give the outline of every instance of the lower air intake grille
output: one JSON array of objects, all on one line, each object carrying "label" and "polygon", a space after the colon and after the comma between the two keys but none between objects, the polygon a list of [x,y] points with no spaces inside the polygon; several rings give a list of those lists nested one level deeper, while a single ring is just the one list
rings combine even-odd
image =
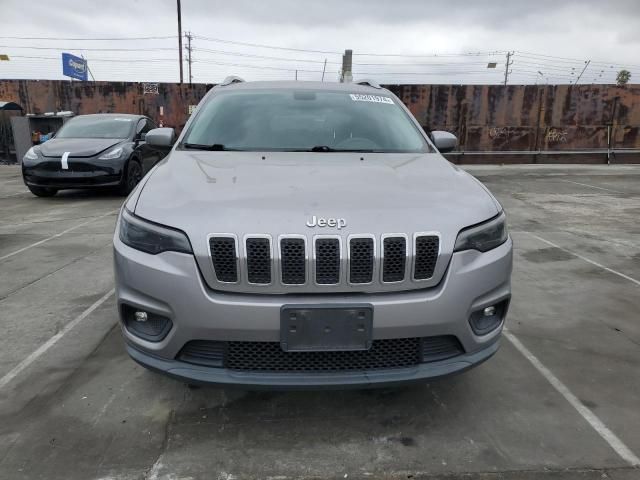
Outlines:
[{"label": "lower air intake grille", "polygon": [[237,260],[235,239],[230,237],[212,237],[209,241],[210,248],[213,264],[217,279],[222,282],[237,282],[238,278],[237,265]]},{"label": "lower air intake grille", "polygon": [[304,239],[300,238],[283,238],[280,243],[281,259],[282,283],[289,285],[300,285],[306,283],[306,266],[305,243]]},{"label": "lower air intake grille", "polygon": [[190,363],[215,367],[224,367],[225,350],[227,345],[227,342],[204,341],[200,340],[198,341],[191,341],[186,344],[181,351],[178,357],[181,360]]},{"label": "lower air intake grille", "polygon": [[374,243],[372,238],[352,238],[349,245],[350,250],[349,257],[349,282],[353,284],[363,284],[370,283],[373,278],[374,252]]},{"label": "lower air intake grille", "polygon": [[419,280],[423,280],[431,278],[433,275],[438,257],[439,247],[439,238],[436,236],[420,236],[416,238],[415,245],[415,260],[414,279]]},{"label": "lower air intake grille", "polygon": [[426,337],[422,338],[422,342],[423,362],[432,362],[454,357],[465,352],[457,337],[449,335],[450,336],[442,336]]},{"label": "lower air intake grille", "polygon": [[247,268],[248,282],[256,284],[267,284],[271,283],[271,255],[270,240],[267,238],[247,238],[246,241]]},{"label": "lower air intake grille", "polygon": [[340,241],[336,238],[321,238],[316,240],[315,244],[316,264],[316,283],[321,284],[336,284],[339,282],[340,270]]},{"label": "lower air intake grille", "polygon": [[398,282],[404,280],[406,263],[406,239],[403,237],[386,237],[383,242],[383,282]]},{"label": "lower air intake grille", "polygon": [[304,372],[374,370],[409,367],[453,357],[465,353],[456,337],[452,336],[374,340],[371,348],[365,351],[283,352],[278,342],[240,342],[192,341],[187,343],[178,355],[179,360],[195,364],[218,367],[223,366],[229,369],[239,371]]}]

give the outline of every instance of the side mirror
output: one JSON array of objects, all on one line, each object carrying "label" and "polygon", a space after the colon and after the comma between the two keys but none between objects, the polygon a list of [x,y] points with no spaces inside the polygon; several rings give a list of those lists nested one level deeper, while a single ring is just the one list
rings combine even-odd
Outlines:
[{"label": "side mirror", "polygon": [[146,133],[142,132],[140,133],[138,133],[135,138],[136,141],[146,141]]},{"label": "side mirror", "polygon": [[175,132],[173,128],[158,128],[150,130],[145,136],[145,140],[148,145],[158,147],[171,147],[175,142]]},{"label": "side mirror", "polygon": [[450,152],[456,148],[458,141],[456,136],[448,132],[444,131],[432,131],[430,135],[437,149],[442,153]]}]

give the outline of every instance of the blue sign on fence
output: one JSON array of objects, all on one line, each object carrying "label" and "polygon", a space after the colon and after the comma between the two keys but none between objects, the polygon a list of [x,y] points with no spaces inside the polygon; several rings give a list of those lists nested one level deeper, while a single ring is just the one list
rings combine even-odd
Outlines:
[{"label": "blue sign on fence", "polygon": [[63,75],[76,79],[86,81],[88,80],[87,73],[88,69],[86,60],[80,57],[75,56],[68,53],[62,53]]}]

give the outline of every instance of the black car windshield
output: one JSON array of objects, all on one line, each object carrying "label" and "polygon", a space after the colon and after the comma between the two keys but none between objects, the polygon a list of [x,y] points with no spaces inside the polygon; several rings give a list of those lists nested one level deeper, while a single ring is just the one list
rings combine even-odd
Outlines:
[{"label": "black car windshield", "polygon": [[56,138],[88,138],[111,139],[123,139],[128,137],[132,131],[134,122],[132,118],[122,117],[86,116],[88,117],[76,117],[66,122],[56,135]]},{"label": "black car windshield", "polygon": [[302,90],[262,89],[261,90],[220,92],[213,96],[199,111],[182,142],[182,147],[187,148],[216,150],[273,151],[357,151],[413,153],[430,151],[429,146],[416,126],[404,110],[397,104],[397,100],[383,93],[379,95],[306,89]]}]

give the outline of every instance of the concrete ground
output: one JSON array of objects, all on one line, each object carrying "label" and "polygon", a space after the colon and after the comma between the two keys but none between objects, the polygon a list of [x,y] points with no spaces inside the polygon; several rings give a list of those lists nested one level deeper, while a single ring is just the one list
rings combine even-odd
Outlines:
[{"label": "concrete ground", "polygon": [[393,390],[258,393],[210,388],[192,390],[178,382],[146,371],[127,358],[116,324],[110,246],[116,211],[123,199],[107,193],[64,192],[51,199],[34,198],[23,185],[18,167],[2,166],[0,172],[0,479],[161,479],[328,478],[588,480],[603,479],[623,480],[640,479],[640,470],[633,467],[640,453],[640,166],[592,167],[533,166],[468,168],[499,197],[509,215],[510,228],[515,242],[514,292],[506,336],[498,355],[473,371],[429,384]]}]

